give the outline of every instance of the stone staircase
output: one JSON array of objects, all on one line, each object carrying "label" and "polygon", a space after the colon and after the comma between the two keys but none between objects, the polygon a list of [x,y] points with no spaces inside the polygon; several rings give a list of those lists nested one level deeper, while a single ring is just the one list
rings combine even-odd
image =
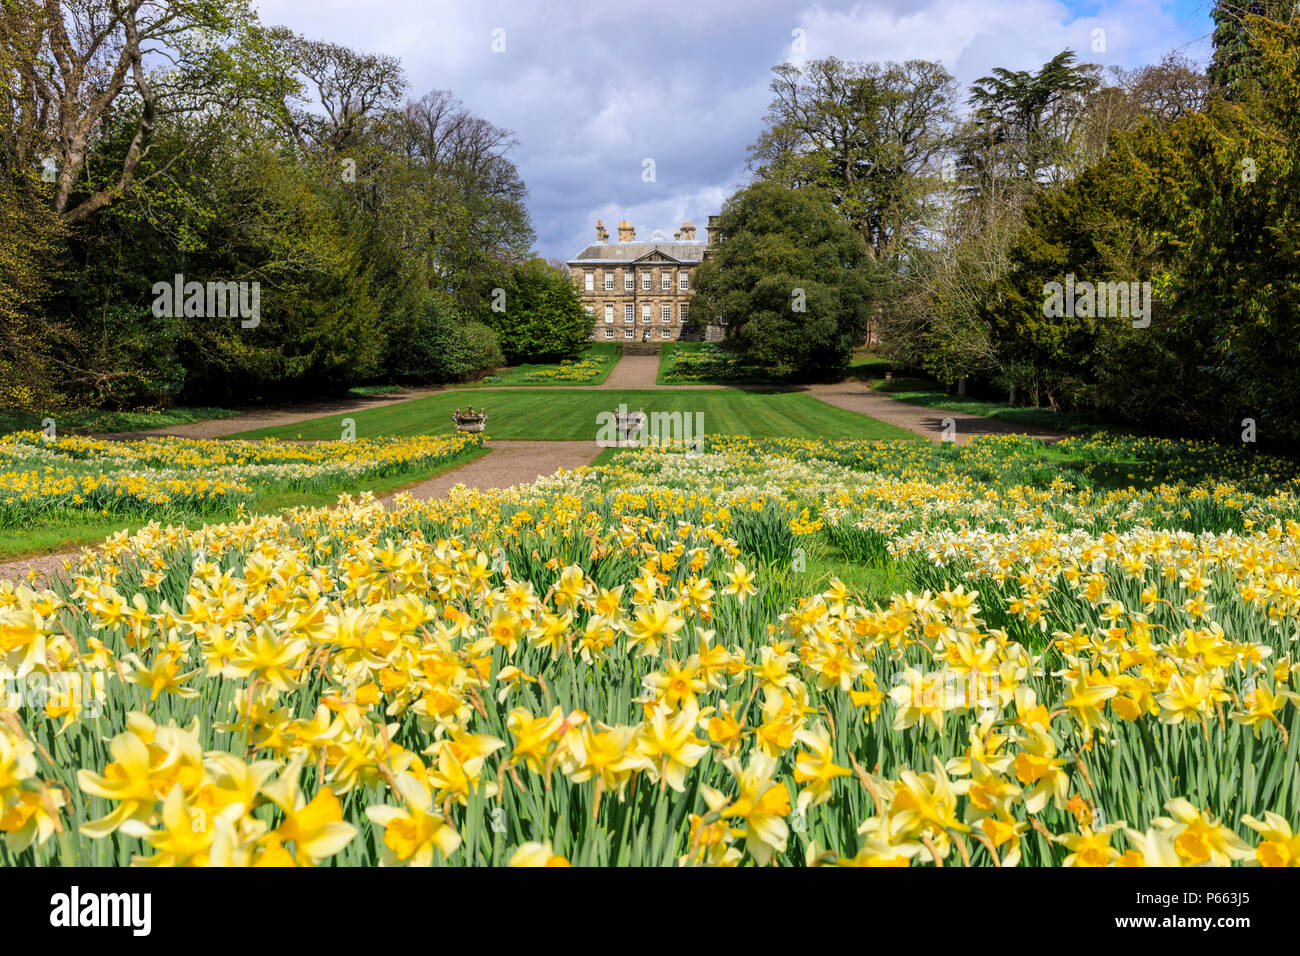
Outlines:
[{"label": "stone staircase", "polygon": [[661,352],[661,342],[625,342],[623,345],[622,355],[659,355]]}]

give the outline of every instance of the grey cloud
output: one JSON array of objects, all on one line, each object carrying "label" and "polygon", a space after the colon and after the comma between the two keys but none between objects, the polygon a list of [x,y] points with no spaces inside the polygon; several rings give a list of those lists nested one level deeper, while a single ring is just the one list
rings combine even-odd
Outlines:
[{"label": "grey cloud", "polygon": [[[521,143],[514,156],[529,190],[529,205],[542,255],[566,259],[592,239],[595,220],[632,219],[640,235],[658,227],[669,232],[685,217],[703,228],[708,216],[744,180],[745,151],[762,126],[770,67],[798,55],[791,50],[792,30],[803,29],[808,56],[836,55],[847,59],[895,59],[917,56],[940,59],[965,83],[996,65],[1034,67],[1070,42],[1083,52],[1088,20],[1111,18],[1116,38],[1165,49],[1204,30],[1200,23],[1179,23],[1152,0],[1126,0],[1076,15],[1051,0],[937,0],[806,4],[667,0],[654,4],[479,2],[430,3],[426,0],[373,0],[364,8],[315,0],[261,0],[257,7],[264,22],[286,24],[302,33],[401,56],[416,97],[435,87],[449,89],[477,114],[514,131]],[[491,52],[492,30],[505,30],[506,53]],[[642,159],[656,160],[656,182],[642,182]]]}]

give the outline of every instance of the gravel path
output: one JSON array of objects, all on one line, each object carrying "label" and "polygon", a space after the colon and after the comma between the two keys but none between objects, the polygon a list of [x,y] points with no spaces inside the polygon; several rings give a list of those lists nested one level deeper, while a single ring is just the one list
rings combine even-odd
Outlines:
[{"label": "gravel path", "polygon": [[489,440],[485,446],[490,449],[488,454],[405,491],[417,499],[428,499],[441,497],[458,484],[483,489],[507,488],[515,485],[532,482],[561,468],[570,470],[589,464],[601,450],[593,441],[561,441]]},{"label": "gravel path", "polygon": [[0,564],[0,581],[11,580],[17,583],[29,583],[29,574],[34,572],[37,576],[34,586],[43,587],[41,580],[45,575],[62,570],[65,560],[71,562],[79,552],[75,550],[68,552],[36,556]]},{"label": "gravel path", "polygon": [[658,354],[648,355],[632,355],[624,354],[599,388],[606,389],[632,389],[655,388],[660,358]]},{"label": "gravel path", "polygon": [[809,386],[807,393],[829,404],[866,415],[881,421],[909,430],[932,440],[941,440],[944,419],[952,419],[955,427],[954,441],[958,444],[966,444],[979,435],[1023,434],[1049,442],[1065,438],[1064,434],[1042,429],[1008,423],[976,415],[910,404],[871,390],[859,382],[847,381],[834,384]]}]

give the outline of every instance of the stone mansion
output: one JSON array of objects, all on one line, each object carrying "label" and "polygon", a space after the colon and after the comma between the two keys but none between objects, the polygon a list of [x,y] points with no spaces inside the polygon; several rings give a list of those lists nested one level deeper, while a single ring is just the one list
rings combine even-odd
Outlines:
[{"label": "stone mansion", "polygon": [[663,342],[678,340],[689,321],[694,269],[713,254],[712,231],[709,243],[696,239],[694,223],[683,222],[670,241],[658,229],[646,240],[637,242],[631,222],[619,222],[617,242],[610,243],[608,232],[599,219],[596,224],[596,241],[566,263],[588,313],[594,318],[593,340],[606,340]]}]

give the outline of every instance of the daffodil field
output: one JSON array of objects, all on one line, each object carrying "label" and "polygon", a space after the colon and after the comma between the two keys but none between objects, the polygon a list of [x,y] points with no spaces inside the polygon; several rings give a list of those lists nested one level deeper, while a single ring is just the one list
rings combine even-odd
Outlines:
[{"label": "daffodil field", "polygon": [[475,437],[465,434],[366,439],[325,444],[269,441],[226,441],[161,438],[126,441],[67,436],[48,441],[40,432],[17,432],[0,436],[0,529],[34,524],[55,513],[90,513],[152,516],[183,509],[203,514],[247,502],[263,489],[326,490],[347,486],[348,482],[437,466],[480,444]]},{"label": "daffodil field", "polygon": [[[1048,454],[1026,439],[980,439],[970,445],[713,439],[702,455],[649,449],[505,491],[454,490],[445,500],[378,502],[367,496],[189,530],[155,525],[114,538],[50,590],[0,584],[0,653],[9,676],[0,730],[0,861],[7,864],[150,865],[737,865],[990,866],[1297,865],[1300,861],[1299,483],[1285,462],[1250,459],[1211,446],[1132,439],[1077,440]],[[869,595],[843,581],[865,568],[900,586]]]}]

